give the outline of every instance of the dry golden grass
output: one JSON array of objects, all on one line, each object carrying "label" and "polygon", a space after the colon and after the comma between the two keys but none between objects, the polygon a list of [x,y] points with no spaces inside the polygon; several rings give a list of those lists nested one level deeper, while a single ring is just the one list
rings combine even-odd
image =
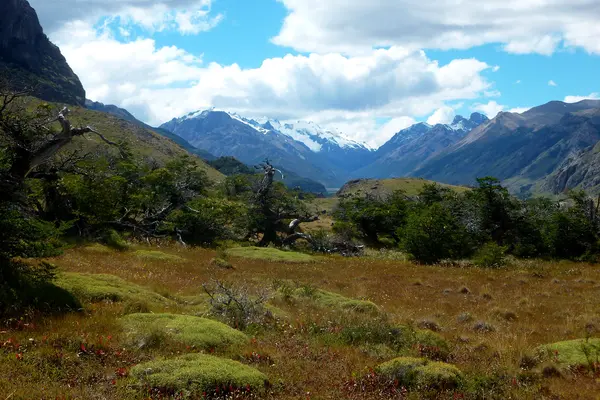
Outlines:
[{"label": "dry golden grass", "polygon": [[[260,290],[271,286],[275,280],[293,281],[353,298],[369,300],[378,305],[394,324],[413,325],[434,321],[441,329],[440,333],[453,347],[449,360],[468,377],[497,376],[505,385],[500,393],[490,389],[484,398],[543,399],[599,399],[600,379],[583,373],[544,378],[528,385],[519,380],[521,360],[539,345],[584,337],[592,325],[600,329],[600,267],[566,262],[518,262],[510,268],[497,270],[417,265],[392,259],[367,257],[361,258],[323,257],[312,263],[283,263],[237,258],[233,271],[216,268],[209,263],[217,254],[211,250],[162,247],[156,250],[181,258],[164,259],[140,258],[127,253],[73,249],[52,260],[62,271],[113,274],[127,281],[147,287],[168,298],[188,298],[202,294],[201,284],[214,278]],[[27,326],[17,321],[0,329],[0,397],[20,398],[141,399],[145,396],[127,375],[131,366],[159,357],[170,357],[195,350],[169,342],[151,349],[123,350],[126,339],[118,319],[124,314],[124,303],[86,305],[86,312],[54,317],[35,317]],[[266,397],[280,399],[381,399],[391,396],[373,391],[356,393],[347,389],[347,383],[383,361],[392,359],[391,355],[362,347],[351,347],[334,338],[336,326],[353,322],[337,310],[301,307],[294,303],[277,303],[290,318],[276,322],[276,326],[255,332],[253,341],[240,354],[220,353],[255,367],[268,376],[273,385]],[[192,309],[182,304],[179,309],[167,312],[192,313]],[[328,327],[332,332],[315,334],[315,327]],[[412,393],[409,398],[429,398],[425,393]],[[454,394],[438,394],[436,398],[453,398]]]}]

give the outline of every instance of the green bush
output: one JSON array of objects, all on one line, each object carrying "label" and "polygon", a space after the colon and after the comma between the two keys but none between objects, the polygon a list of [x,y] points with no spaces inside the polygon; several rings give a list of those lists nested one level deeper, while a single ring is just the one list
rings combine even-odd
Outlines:
[{"label": "green bush", "polygon": [[125,242],[118,232],[111,229],[106,232],[103,237],[104,243],[109,247],[113,249],[121,251],[125,251],[129,249],[129,245]]},{"label": "green bush", "polygon": [[507,248],[500,246],[494,242],[488,242],[479,249],[476,253],[473,260],[474,264],[480,267],[489,268],[499,268],[506,265],[506,258],[505,256]]},{"label": "green bush", "polygon": [[191,397],[210,396],[220,389],[225,388],[241,389],[245,391],[247,387],[259,392],[264,388],[268,378],[258,370],[234,361],[203,354],[188,354],[170,359],[159,359],[137,365],[131,371],[132,376],[146,386],[171,393],[186,393]]}]

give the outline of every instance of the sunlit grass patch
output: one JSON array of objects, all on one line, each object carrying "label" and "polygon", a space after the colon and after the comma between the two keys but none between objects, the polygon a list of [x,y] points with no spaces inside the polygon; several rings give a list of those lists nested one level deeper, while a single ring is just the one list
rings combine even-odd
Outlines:
[{"label": "sunlit grass patch", "polygon": [[115,251],[109,247],[98,243],[96,243],[83,247],[83,250],[91,252],[105,253],[109,253]]},{"label": "sunlit grass patch", "polygon": [[122,322],[130,343],[143,347],[147,346],[157,337],[164,338],[190,346],[202,349],[224,348],[233,345],[240,345],[248,342],[248,336],[222,323],[209,319],[187,315],[165,314],[143,314],[131,314],[122,318]]},{"label": "sunlit grass patch", "polygon": [[462,374],[459,369],[452,365],[447,363],[431,361],[423,358],[404,357],[400,357],[381,364],[376,367],[376,372],[384,379],[392,381],[397,381],[399,385],[409,388],[432,388],[444,390],[458,387],[462,380]]},{"label": "sunlit grass patch", "polygon": [[298,287],[294,287],[288,281],[283,282],[277,282],[277,289],[280,298],[288,302],[293,301],[306,301],[311,303],[316,306],[332,310],[347,311],[369,314],[377,314],[379,310],[378,306],[371,301],[348,298],[340,294],[316,288],[309,285],[302,285]]},{"label": "sunlit grass patch", "polygon": [[267,378],[264,374],[255,369],[235,361],[202,354],[190,354],[170,359],[160,359],[138,365],[132,369],[131,374],[140,381],[143,385],[162,390],[168,393],[178,393],[184,391],[193,396],[198,396],[204,393],[211,394],[223,387],[245,390],[250,387],[253,391],[259,391],[264,388]]},{"label": "sunlit grass patch", "polygon": [[183,261],[185,260],[181,257],[159,251],[143,250],[138,250],[134,253],[136,257],[148,260],[165,261],[172,261],[174,262]]},{"label": "sunlit grass patch", "polygon": [[111,301],[115,302],[128,301],[140,302],[157,305],[173,305],[172,301],[146,288],[126,281],[116,276],[105,274],[60,273],[57,278],[56,285],[70,292],[83,302],[92,302]]},{"label": "sunlit grass patch", "polygon": [[251,247],[235,247],[226,250],[226,254],[229,256],[251,259],[257,259],[275,262],[298,263],[308,263],[317,261],[317,258],[303,253],[288,251],[283,251],[278,249],[266,247],[267,248]]},{"label": "sunlit grass patch", "polygon": [[600,338],[591,338],[589,339],[580,339],[558,342],[546,345],[540,346],[536,349],[540,357],[544,359],[553,361],[564,366],[589,366],[600,362]]}]

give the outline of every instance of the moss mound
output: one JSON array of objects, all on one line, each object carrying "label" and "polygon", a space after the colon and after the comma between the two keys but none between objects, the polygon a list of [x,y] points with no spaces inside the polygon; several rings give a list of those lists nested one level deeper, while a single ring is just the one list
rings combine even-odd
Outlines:
[{"label": "moss mound", "polygon": [[600,338],[593,338],[589,339],[580,339],[558,342],[551,344],[541,346],[536,349],[537,354],[544,360],[552,360],[565,367],[578,366],[586,366],[600,361]]},{"label": "moss mound", "polygon": [[370,301],[364,300],[351,299],[339,294],[318,289],[315,292],[312,297],[317,305],[329,308],[333,308],[363,313],[376,313],[379,311],[377,305]]},{"label": "moss mound", "polygon": [[75,295],[80,301],[87,302],[93,302],[109,301],[120,302],[124,301],[139,302],[147,304],[170,305],[172,301],[148,289],[138,285],[130,283],[116,276],[105,274],[62,273],[57,276],[56,285]]},{"label": "moss mound", "polygon": [[228,256],[252,259],[257,259],[276,262],[297,263],[305,263],[316,262],[316,258],[307,254],[290,251],[283,251],[278,249],[272,248],[246,247],[235,247],[226,250],[226,255]]},{"label": "moss mound", "polygon": [[172,262],[180,261],[184,261],[184,259],[178,256],[158,251],[142,250],[137,250],[134,254],[136,257],[148,260],[165,261],[174,261]]},{"label": "moss mound", "polygon": [[397,380],[400,385],[409,388],[416,388],[423,389],[428,388],[440,390],[452,389],[458,387],[462,380],[462,374],[459,369],[452,365],[446,363],[430,361],[424,358],[400,357],[381,364],[376,368],[376,372],[384,379],[392,381]]},{"label": "moss mound", "polygon": [[187,315],[163,314],[151,314],[139,313],[128,315],[122,318],[122,322],[131,342],[142,347],[154,344],[157,339],[166,338],[190,346],[194,346],[201,349],[222,348],[233,345],[246,343],[248,339],[246,335],[222,323],[209,319]]},{"label": "moss mound", "polygon": [[265,375],[255,369],[234,361],[203,354],[188,354],[171,359],[160,359],[137,365],[131,370],[131,374],[143,384],[150,387],[171,392],[187,392],[191,395],[199,395],[203,393],[211,393],[221,387],[229,387],[245,389],[249,387],[253,390],[260,391],[264,386],[267,379]]}]

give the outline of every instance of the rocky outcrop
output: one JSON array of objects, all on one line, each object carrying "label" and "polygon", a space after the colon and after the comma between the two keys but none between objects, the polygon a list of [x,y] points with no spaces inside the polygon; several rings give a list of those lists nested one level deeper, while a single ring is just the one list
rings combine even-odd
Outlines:
[{"label": "rocky outcrop", "polygon": [[43,31],[36,13],[27,0],[0,0],[0,76],[8,80],[14,89],[20,90],[28,87],[32,88],[35,96],[45,100],[77,105],[83,105],[85,101],[85,91],[78,77],[72,70],[58,47],[51,43]]}]

